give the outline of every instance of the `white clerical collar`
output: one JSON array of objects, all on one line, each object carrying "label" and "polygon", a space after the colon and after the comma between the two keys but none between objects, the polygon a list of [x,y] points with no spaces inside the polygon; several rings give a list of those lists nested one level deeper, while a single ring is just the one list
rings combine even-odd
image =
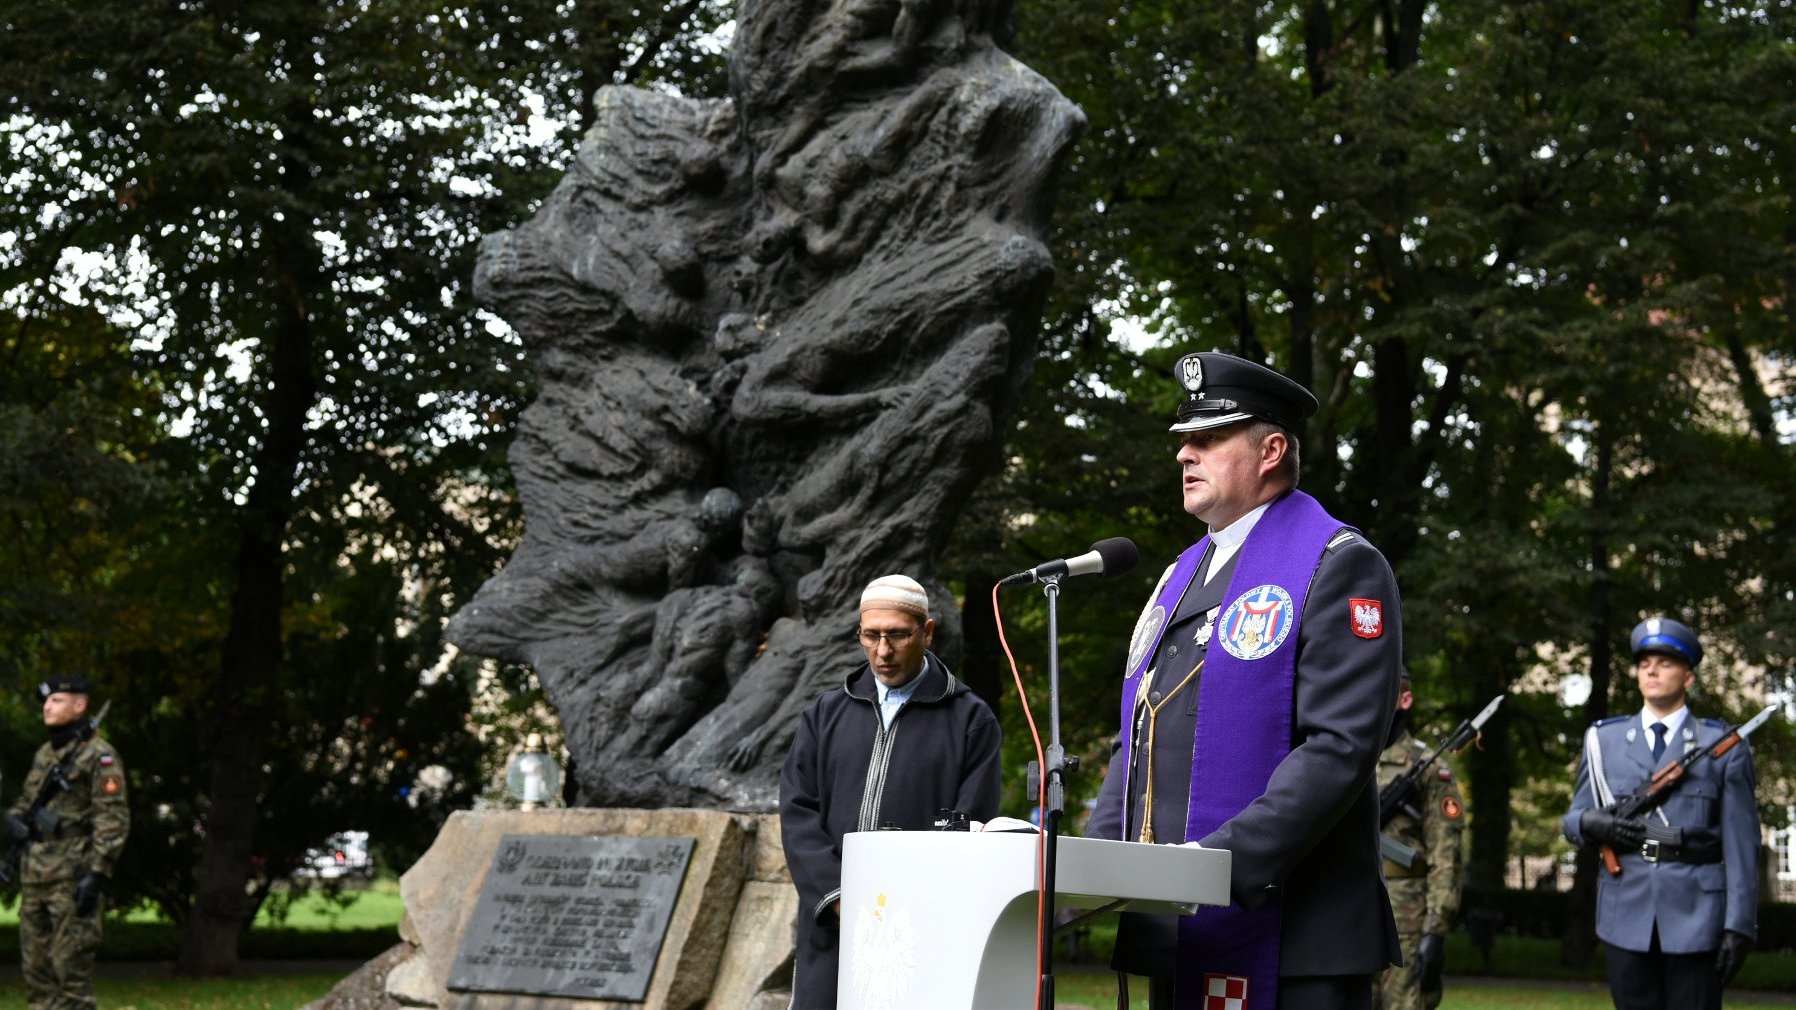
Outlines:
[{"label": "white clerical collar", "polygon": [[1252,510],[1222,529],[1210,531],[1212,545],[1210,565],[1204,574],[1206,581],[1237,552],[1272,502],[1268,501]]},{"label": "white clerical collar", "polygon": [[1666,727],[1666,739],[1669,745],[1678,739],[1679,734],[1690,713],[1686,704],[1673,712],[1662,717],[1655,716],[1650,709],[1643,706],[1640,715],[1642,728],[1649,745],[1653,739],[1651,728],[1654,723],[1663,723]]}]

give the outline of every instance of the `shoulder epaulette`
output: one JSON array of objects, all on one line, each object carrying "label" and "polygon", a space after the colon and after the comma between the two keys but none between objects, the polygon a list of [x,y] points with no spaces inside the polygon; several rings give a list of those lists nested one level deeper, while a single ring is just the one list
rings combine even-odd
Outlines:
[{"label": "shoulder epaulette", "polygon": [[1330,540],[1326,546],[1325,550],[1333,550],[1343,545],[1354,541],[1363,539],[1357,531],[1349,527],[1342,527]]},{"label": "shoulder epaulette", "polygon": [[1605,718],[1597,721],[1592,725],[1599,726],[1605,726],[1635,718],[1635,715],[1620,715]]},{"label": "shoulder epaulette", "polygon": [[1701,717],[1697,721],[1718,730],[1723,730],[1728,729],[1727,723],[1723,720],[1715,718]]}]

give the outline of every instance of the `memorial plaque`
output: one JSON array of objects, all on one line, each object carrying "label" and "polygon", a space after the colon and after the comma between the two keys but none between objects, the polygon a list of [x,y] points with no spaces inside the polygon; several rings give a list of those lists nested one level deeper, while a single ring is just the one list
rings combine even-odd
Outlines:
[{"label": "memorial plaque", "polygon": [[695,842],[692,838],[538,835],[506,835],[498,847],[450,973],[447,989],[640,1002],[644,999]]}]

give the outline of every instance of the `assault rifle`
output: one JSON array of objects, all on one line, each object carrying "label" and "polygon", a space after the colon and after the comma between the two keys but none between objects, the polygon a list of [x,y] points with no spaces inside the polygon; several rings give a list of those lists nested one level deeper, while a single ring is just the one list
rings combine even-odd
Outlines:
[{"label": "assault rifle", "polygon": [[0,862],[0,885],[12,885],[20,862],[32,842],[41,834],[55,829],[55,815],[46,808],[57,796],[69,789],[69,774],[88,741],[95,735],[111,704],[109,699],[95,717],[87,721],[87,726],[60,759],[50,768],[22,819],[28,829],[27,837],[14,839]]},{"label": "assault rifle", "polygon": [[1458,752],[1477,736],[1481,728],[1496,711],[1507,694],[1499,694],[1477,715],[1462,722],[1442,744],[1380,790],[1380,843],[1383,856],[1406,868],[1412,866],[1418,855],[1414,848],[1384,833],[1383,829],[1401,812],[1419,820],[1423,815],[1418,802],[1422,777],[1442,754]]},{"label": "assault rifle", "polygon": [[[1689,768],[1705,757],[1719,759],[1766,722],[1779,706],[1774,704],[1768,706],[1746,723],[1707,747],[1690,751],[1679,758],[1673,758],[1656,770],[1648,781],[1627,796],[1621,797],[1604,809],[1618,819],[1637,819],[1659,806],[1684,779]],[[1605,842],[1600,848],[1602,860],[1607,871],[1614,877],[1621,873],[1621,865],[1613,847]]]}]

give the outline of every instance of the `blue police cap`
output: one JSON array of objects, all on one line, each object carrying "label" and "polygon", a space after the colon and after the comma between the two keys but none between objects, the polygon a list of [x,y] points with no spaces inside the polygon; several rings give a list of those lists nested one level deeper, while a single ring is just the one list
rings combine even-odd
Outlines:
[{"label": "blue police cap", "polygon": [[1179,406],[1173,432],[1197,431],[1255,418],[1271,421],[1291,431],[1316,412],[1319,403],[1309,389],[1269,368],[1237,356],[1220,352],[1199,352],[1183,356],[1175,367],[1175,376],[1187,394]]},{"label": "blue police cap", "polygon": [[1636,661],[1643,653],[1660,652],[1681,659],[1694,668],[1703,656],[1703,649],[1695,632],[1686,625],[1670,618],[1653,617],[1642,621],[1635,627],[1630,637],[1630,646]]}]

